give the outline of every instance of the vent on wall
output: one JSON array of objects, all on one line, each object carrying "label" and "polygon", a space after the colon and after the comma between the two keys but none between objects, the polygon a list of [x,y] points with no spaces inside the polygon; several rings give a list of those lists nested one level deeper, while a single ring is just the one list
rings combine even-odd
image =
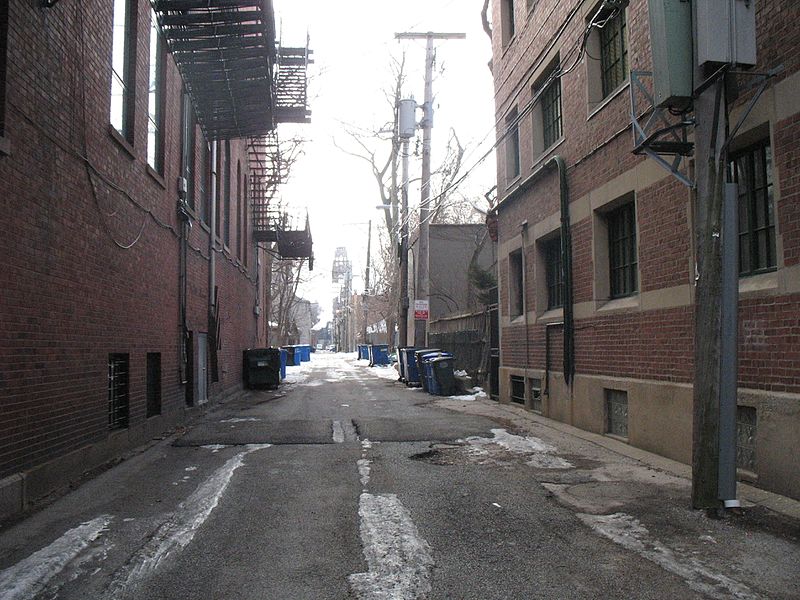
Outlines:
[{"label": "vent on wall", "polygon": [[606,419],[606,433],[626,438],[628,437],[628,396],[626,391],[609,389],[605,389]]}]

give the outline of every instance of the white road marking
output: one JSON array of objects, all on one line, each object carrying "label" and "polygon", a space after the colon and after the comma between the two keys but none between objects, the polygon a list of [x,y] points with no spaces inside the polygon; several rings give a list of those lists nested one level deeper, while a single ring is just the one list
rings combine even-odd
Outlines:
[{"label": "white road marking", "polygon": [[270,447],[270,444],[254,444],[246,446],[247,450],[239,453],[229,460],[195,490],[166,520],[155,532],[148,541],[131,559],[115,579],[112,585],[112,598],[127,592],[154,573],[169,556],[186,548],[192,541],[197,531],[205,522],[216,507],[229,484],[235,471],[242,465],[246,455],[257,450]]},{"label": "white road marking", "polygon": [[12,600],[33,598],[43,590],[48,583],[104,532],[113,518],[109,515],[103,515],[67,531],[55,541],[16,564],[0,572],[0,599]]},{"label": "white road marking", "polygon": [[363,458],[357,461],[361,484],[364,489],[369,483],[371,468],[370,466],[373,461]]},{"label": "white road marking", "polygon": [[650,537],[649,532],[637,519],[624,513],[616,513],[608,515],[577,514],[577,516],[587,525],[604,536],[627,549],[632,551],[680,577],[695,591],[720,600],[733,598],[739,600],[756,600],[757,596],[746,586],[726,576],[712,571],[698,560],[675,552],[657,540]]},{"label": "white road marking", "polygon": [[343,443],[345,438],[343,427],[341,421],[334,420],[332,424],[332,438],[335,443]]},{"label": "white road marking", "polygon": [[361,600],[411,600],[427,597],[431,590],[430,575],[434,563],[428,543],[420,536],[408,512],[395,495],[376,495],[362,493],[359,504],[360,528],[364,554],[368,568],[368,572],[349,575],[348,580],[355,595]]}]

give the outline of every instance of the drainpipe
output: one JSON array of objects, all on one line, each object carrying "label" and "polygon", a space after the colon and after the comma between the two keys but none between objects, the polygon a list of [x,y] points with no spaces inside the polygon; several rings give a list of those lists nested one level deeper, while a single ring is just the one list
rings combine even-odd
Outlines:
[{"label": "drainpipe", "polygon": [[565,380],[568,386],[572,385],[575,370],[574,343],[573,298],[572,269],[571,236],[569,208],[569,201],[565,160],[559,155],[554,155],[545,163],[545,167],[549,168],[556,165],[559,175],[561,226],[560,230],[561,238],[561,249],[562,279],[564,287],[563,330],[563,368]]},{"label": "drainpipe", "polygon": [[213,316],[215,312],[216,266],[215,238],[216,224],[216,199],[218,186],[217,175],[218,140],[211,141],[211,153],[210,160],[211,166],[209,214],[209,260],[208,283],[208,312],[209,334],[213,321]]},{"label": "drainpipe", "polygon": [[524,220],[520,225],[521,230],[522,252],[522,268],[523,304],[522,308],[524,317],[525,333],[524,331],[526,352],[525,363],[525,379],[527,379],[527,372],[530,365],[529,338],[529,331],[528,312],[527,307],[528,303],[527,251],[528,221]]}]

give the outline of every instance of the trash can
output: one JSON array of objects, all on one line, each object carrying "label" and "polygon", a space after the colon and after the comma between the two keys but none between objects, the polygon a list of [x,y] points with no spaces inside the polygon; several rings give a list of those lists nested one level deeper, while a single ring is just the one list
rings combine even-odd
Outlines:
[{"label": "trash can", "polygon": [[408,369],[408,352],[416,349],[416,347],[402,347],[397,349],[398,356],[398,360],[399,380],[403,382],[407,382],[408,376],[407,377]]},{"label": "trash can", "polygon": [[417,348],[409,353],[408,361],[409,371],[409,382],[407,383],[410,387],[423,386],[424,374],[424,369],[422,361],[422,355],[434,352],[439,352],[440,350],[436,348]]},{"label": "trash can", "polygon": [[440,356],[429,360],[429,368],[431,372],[431,377],[429,387],[430,393],[441,396],[453,396],[456,392],[456,384],[454,372],[454,360],[452,356]]},{"label": "trash can", "polygon": [[358,360],[369,360],[369,350],[367,344],[358,344],[357,347],[358,356]]},{"label": "trash can", "polygon": [[310,361],[310,346],[306,344],[302,344],[298,346],[301,355],[300,362],[306,362]]},{"label": "trash can", "polygon": [[383,365],[389,365],[390,363],[388,351],[388,344],[373,344],[369,346],[370,354],[370,366]]},{"label": "trash can", "polygon": [[297,366],[301,364],[301,360],[302,354],[297,346],[286,346],[282,347],[287,351],[287,366]]},{"label": "trash can", "polygon": [[441,352],[439,349],[432,349],[428,348],[421,351],[415,351],[415,355],[417,364],[420,381],[423,390],[428,391],[429,376],[427,370],[427,361],[431,358],[438,356]]},{"label": "trash can", "polygon": [[277,388],[280,382],[280,350],[276,348],[260,348],[256,349],[248,349],[243,351],[243,374],[245,387],[249,389],[261,387],[266,387]]},{"label": "trash can", "polygon": [[286,376],[287,356],[288,352],[285,348],[280,348],[280,374],[281,380],[285,380]]}]

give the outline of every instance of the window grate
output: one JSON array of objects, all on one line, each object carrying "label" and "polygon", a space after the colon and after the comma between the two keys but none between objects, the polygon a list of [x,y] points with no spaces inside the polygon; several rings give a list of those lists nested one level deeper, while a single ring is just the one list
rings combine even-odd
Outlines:
[{"label": "window grate", "polygon": [[610,283],[610,294],[612,298],[616,298],[630,295],[636,292],[638,288],[638,280],[637,271],[638,265],[636,239],[635,205],[632,201],[607,214],[609,249]]},{"label": "window grate", "polygon": [[772,171],[772,153],[768,138],[734,155],[731,161],[734,181],[739,185],[738,207],[739,211],[739,274],[745,276],[773,270],[776,266],[775,224]]},{"label": "window grate", "polygon": [[737,440],[736,455],[737,467],[743,469],[755,472],[756,468],[756,447],[757,425],[757,412],[755,407],[737,406]]},{"label": "window grate", "polygon": [[541,379],[535,378],[529,378],[528,382],[529,384],[530,408],[537,412],[542,412],[542,400]]},{"label": "window grate", "polygon": [[129,354],[109,354],[108,363],[108,403],[109,429],[114,430],[127,428],[129,419]]},{"label": "window grate", "polygon": [[[608,21],[599,31],[600,40],[602,93],[603,99],[607,97],[627,79],[627,63],[626,22],[624,9],[619,9],[619,13]],[[611,13],[600,15],[599,21],[607,20]]]},{"label": "window grate", "polygon": [[627,392],[621,390],[605,389],[605,395],[607,420],[606,427],[606,432],[618,436],[628,438],[628,399]]},{"label": "window grate", "polygon": [[552,309],[562,307],[564,302],[563,297],[563,275],[561,245],[561,240],[560,236],[552,240],[545,242],[544,249],[546,278],[548,295],[547,308]]},{"label": "window grate", "polygon": [[511,375],[511,401],[520,404],[525,404],[525,381],[523,377],[519,376],[515,376]]},{"label": "window grate", "polygon": [[161,353],[147,353],[147,402],[146,417],[161,415]]},{"label": "window grate", "polygon": [[561,138],[562,130],[561,93],[560,78],[556,77],[547,87],[542,93],[540,98],[542,115],[542,124],[543,144],[544,150],[548,148]]}]

